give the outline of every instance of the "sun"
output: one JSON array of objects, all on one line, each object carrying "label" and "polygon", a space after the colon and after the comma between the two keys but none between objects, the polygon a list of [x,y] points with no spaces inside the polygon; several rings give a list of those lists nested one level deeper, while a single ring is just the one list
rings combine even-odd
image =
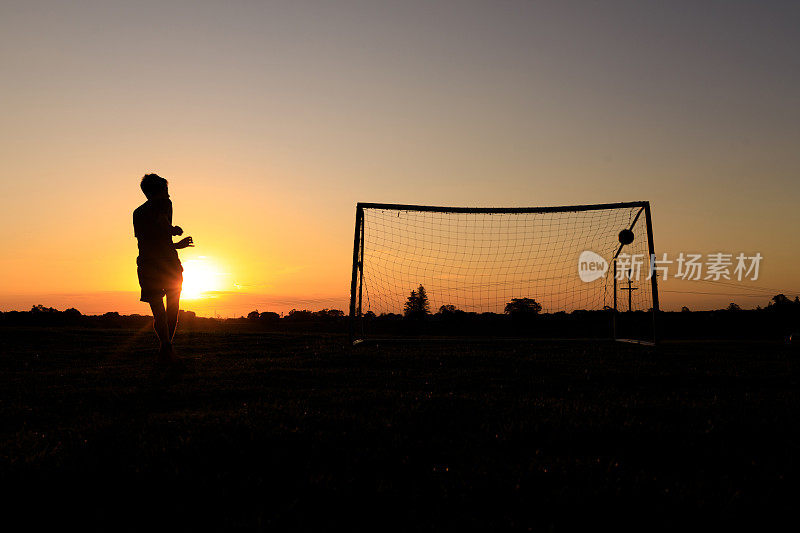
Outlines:
[{"label": "sun", "polygon": [[221,290],[222,286],[222,274],[211,259],[205,256],[200,256],[194,259],[189,259],[183,262],[183,283],[181,297],[183,299],[199,299],[209,297],[212,292]]}]

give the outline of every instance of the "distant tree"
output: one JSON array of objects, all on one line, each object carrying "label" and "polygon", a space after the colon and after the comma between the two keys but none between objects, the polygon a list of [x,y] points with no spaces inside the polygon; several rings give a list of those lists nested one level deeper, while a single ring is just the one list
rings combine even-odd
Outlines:
[{"label": "distant tree", "polygon": [[442,305],[439,309],[438,314],[443,315],[450,315],[454,314],[458,311],[456,307],[455,306],[451,304],[446,304],[448,305]]},{"label": "distant tree", "polygon": [[425,314],[429,314],[430,312],[429,302],[425,288],[421,285],[420,285],[417,292],[418,300],[418,309],[420,313]]},{"label": "distant tree", "polygon": [[259,320],[263,322],[270,322],[279,320],[279,314],[275,312],[261,312],[259,316]]},{"label": "distant tree", "polygon": [[788,297],[783,294],[779,294],[772,297],[770,305],[780,306],[784,306],[791,303]]},{"label": "distant tree", "polygon": [[315,313],[319,316],[325,318],[339,318],[344,317],[344,313],[342,310],[334,309],[323,309]]},{"label": "distant tree", "polygon": [[249,313],[248,312],[247,319],[251,321],[256,321],[260,318],[260,314],[258,310],[254,310]]},{"label": "distant tree", "polygon": [[363,314],[363,317],[370,320],[376,318],[376,314],[373,311],[369,310],[367,312]]},{"label": "distant tree", "polygon": [[46,307],[41,304],[37,304],[39,305],[34,305],[31,310],[31,313],[58,313],[57,309],[50,307]]},{"label": "distant tree", "polygon": [[733,302],[732,301],[726,309],[728,311],[741,311],[741,307],[737,304]]},{"label": "distant tree", "polygon": [[416,310],[418,298],[416,290],[412,290],[410,295],[407,299],[407,301],[404,306],[404,313],[407,315],[412,314]]},{"label": "distant tree", "polygon": [[412,290],[404,306],[404,316],[411,318],[421,318],[431,313],[426,290],[421,284],[417,290]]},{"label": "distant tree", "polygon": [[312,311],[304,309],[302,310],[292,309],[288,314],[286,318],[293,320],[304,320],[304,321],[313,319],[314,315]]},{"label": "distant tree", "polygon": [[681,311],[683,313],[688,313],[692,311],[686,306],[682,306]]},{"label": "distant tree", "polygon": [[78,310],[74,308],[68,308],[62,313],[67,317],[69,317],[74,318],[82,316],[82,315],[79,310]]},{"label": "distant tree", "polygon": [[528,298],[514,298],[505,305],[504,313],[512,316],[534,316],[540,313],[542,309],[542,305],[534,299]]}]

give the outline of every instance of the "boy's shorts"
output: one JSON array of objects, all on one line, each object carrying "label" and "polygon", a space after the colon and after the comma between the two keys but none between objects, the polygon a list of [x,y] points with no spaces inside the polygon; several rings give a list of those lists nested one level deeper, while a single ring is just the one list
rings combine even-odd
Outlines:
[{"label": "boy's shorts", "polygon": [[177,263],[171,260],[158,261],[150,260],[143,261],[137,257],[137,271],[141,292],[140,300],[144,302],[149,302],[162,299],[169,292],[175,292],[180,293],[182,285],[182,273],[183,269],[179,261]]}]

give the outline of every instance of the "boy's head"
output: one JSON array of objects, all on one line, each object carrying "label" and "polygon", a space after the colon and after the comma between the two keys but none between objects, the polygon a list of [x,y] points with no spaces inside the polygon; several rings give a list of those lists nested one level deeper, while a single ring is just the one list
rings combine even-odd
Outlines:
[{"label": "boy's head", "polygon": [[141,181],[140,186],[143,192],[148,199],[148,200],[158,198],[167,195],[168,187],[168,181],[156,174],[151,173],[144,175]]}]

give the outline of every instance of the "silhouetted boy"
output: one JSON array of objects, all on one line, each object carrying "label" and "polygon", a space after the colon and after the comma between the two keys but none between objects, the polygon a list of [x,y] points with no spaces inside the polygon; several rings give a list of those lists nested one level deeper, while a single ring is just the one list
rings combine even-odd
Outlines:
[{"label": "silhouetted boy", "polygon": [[[138,240],[139,255],[137,259],[137,270],[141,291],[141,300],[150,304],[154,319],[154,328],[161,344],[158,357],[159,362],[171,362],[177,360],[172,346],[172,342],[177,324],[183,269],[176,250],[194,245],[191,237],[187,237],[176,243],[172,242],[172,235],[182,235],[183,231],[179,226],[172,226],[172,204],[169,198],[167,180],[155,174],[147,174],[142,178],[140,186],[147,198],[146,202],[133,211],[134,233]],[[166,295],[166,310],[163,300]]]}]

